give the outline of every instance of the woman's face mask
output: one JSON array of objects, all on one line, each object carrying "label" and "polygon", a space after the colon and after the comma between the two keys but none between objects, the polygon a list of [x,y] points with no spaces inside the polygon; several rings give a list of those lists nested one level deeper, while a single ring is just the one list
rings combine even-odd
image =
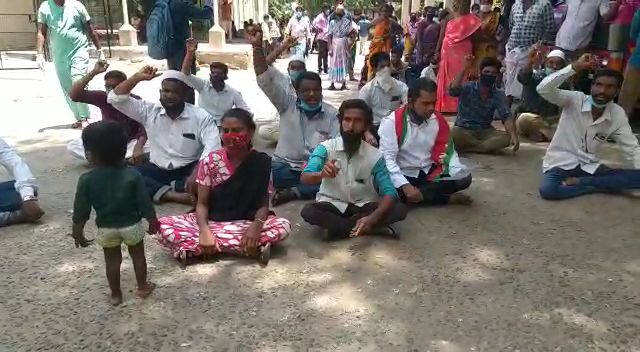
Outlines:
[{"label": "woman's face mask", "polygon": [[487,4],[483,4],[481,5],[480,6],[480,12],[485,13],[489,13],[493,10],[492,9],[491,5]]},{"label": "woman's face mask", "polygon": [[295,17],[298,19],[300,19],[303,15],[304,14],[300,11],[296,11],[295,13]]},{"label": "woman's face mask", "polygon": [[232,132],[222,133],[222,141],[225,148],[233,150],[244,150],[248,149],[251,143],[251,139],[248,133],[244,132],[234,133]]}]

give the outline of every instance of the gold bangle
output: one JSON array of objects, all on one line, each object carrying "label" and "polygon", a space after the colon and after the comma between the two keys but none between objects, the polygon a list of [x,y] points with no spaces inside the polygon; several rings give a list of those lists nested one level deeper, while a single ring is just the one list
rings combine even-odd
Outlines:
[{"label": "gold bangle", "polygon": [[265,221],[265,220],[260,219],[256,219],[253,221],[257,221],[264,225]]}]

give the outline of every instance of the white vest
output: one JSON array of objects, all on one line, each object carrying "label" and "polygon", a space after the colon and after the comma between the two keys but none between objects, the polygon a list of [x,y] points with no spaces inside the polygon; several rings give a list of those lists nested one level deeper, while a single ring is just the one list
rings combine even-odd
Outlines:
[{"label": "white vest", "polygon": [[343,142],[341,136],[321,143],[327,150],[327,161],[337,159],[336,164],[340,169],[335,178],[324,178],[321,183],[319,191],[315,199],[320,202],[330,202],[343,213],[349,204],[353,204],[359,206],[372,202],[377,202],[379,197],[372,172],[373,168],[382,157],[381,152],[377,149],[364,141],[362,141],[358,151],[349,159],[344,149]]}]

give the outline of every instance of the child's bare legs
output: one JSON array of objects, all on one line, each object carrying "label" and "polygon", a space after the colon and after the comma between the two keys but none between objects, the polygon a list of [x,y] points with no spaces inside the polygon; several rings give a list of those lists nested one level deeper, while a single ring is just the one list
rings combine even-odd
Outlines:
[{"label": "child's bare legs", "polygon": [[120,270],[122,259],[121,246],[115,246],[117,247],[103,248],[104,252],[106,267],[106,274],[109,286],[111,290],[111,297],[110,301],[112,305],[116,306],[122,303],[122,294],[120,284]]},{"label": "child's bare legs", "polygon": [[147,267],[145,255],[144,250],[144,243],[145,242],[141,241],[137,244],[132,246],[128,246],[128,250],[132,260],[137,283],[137,287],[136,295],[141,298],[146,298],[151,294],[155,287],[153,283],[147,281]]}]

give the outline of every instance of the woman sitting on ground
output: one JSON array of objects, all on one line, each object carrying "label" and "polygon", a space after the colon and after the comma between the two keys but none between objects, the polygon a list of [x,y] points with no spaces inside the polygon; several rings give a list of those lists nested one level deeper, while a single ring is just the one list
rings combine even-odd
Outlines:
[{"label": "woman sitting on ground", "polygon": [[291,227],[288,220],[274,216],[269,210],[269,190],[271,171],[271,159],[267,154],[255,151],[252,147],[251,142],[256,127],[249,112],[235,108],[224,114],[222,120],[222,133],[223,149],[212,152],[199,163],[196,180],[198,191],[196,212],[178,216],[169,216],[160,219],[160,243],[172,251],[174,257],[181,259],[183,265],[186,265],[187,258],[222,253],[242,254],[258,258],[265,265],[270,258],[270,245],[284,240],[290,233]]}]

